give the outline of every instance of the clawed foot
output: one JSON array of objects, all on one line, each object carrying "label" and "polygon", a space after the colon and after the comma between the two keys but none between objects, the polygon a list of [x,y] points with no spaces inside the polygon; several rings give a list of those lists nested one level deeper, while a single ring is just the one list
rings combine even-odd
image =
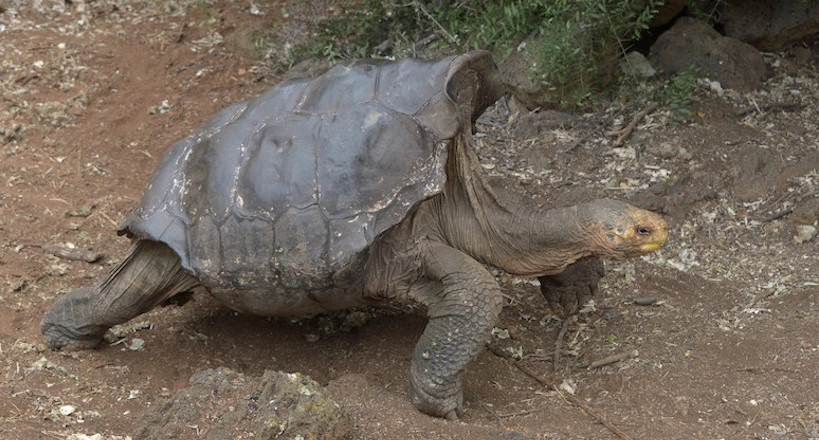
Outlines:
[{"label": "clawed foot", "polygon": [[[45,338],[48,347],[55,350],[65,350],[72,351],[95,348],[103,340],[102,336],[84,336],[80,335],[72,329],[57,325],[45,322],[41,322],[41,330]],[[108,329],[101,329],[103,334]]]},{"label": "clawed foot", "polygon": [[[457,420],[463,413],[463,394],[459,383],[451,386],[434,386],[430,380],[425,381],[423,377],[418,375],[411,371],[409,397],[418,410],[422,412],[433,416],[445,418],[449,420]],[[450,392],[454,391],[454,394],[447,395],[447,391]]]},{"label": "clawed foot", "polygon": [[77,289],[57,300],[41,321],[40,328],[49,347],[56,350],[62,349],[75,350],[94,348],[101,342],[108,327],[99,325],[79,322],[87,320],[88,298],[90,296],[92,287]]},{"label": "clawed foot", "polygon": [[575,314],[592,298],[598,289],[599,281],[605,274],[603,262],[597,258],[587,259],[569,266],[561,273],[554,275],[540,277],[541,291],[553,313],[561,317],[565,318]]}]

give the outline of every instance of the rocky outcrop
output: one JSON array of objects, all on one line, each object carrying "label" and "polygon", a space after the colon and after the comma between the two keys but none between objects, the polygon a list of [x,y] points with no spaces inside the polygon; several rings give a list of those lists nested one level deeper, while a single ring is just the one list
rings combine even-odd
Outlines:
[{"label": "rocky outcrop", "polygon": [[744,92],[753,90],[759,87],[766,76],[766,67],[760,52],[753,47],[734,38],[724,37],[707,24],[689,17],[681,17],[671,28],[660,36],[650,49],[649,59],[654,67],[668,74],[675,74],[684,70],[693,65],[703,74],[729,88]]},{"label": "rocky outcrop", "polygon": [[[512,98],[513,105],[519,105],[531,111],[535,109],[555,109],[575,105],[581,101],[583,96],[603,89],[607,84],[612,84],[616,80],[619,73],[620,46],[618,41],[608,29],[599,26],[574,24],[574,28],[565,32],[572,35],[558,37],[558,44],[539,37],[526,38],[499,66],[501,76]],[[553,44],[557,48],[551,56],[544,56],[544,52],[549,52],[547,44]],[[560,43],[559,38],[571,38],[572,44]],[[570,54],[569,51],[575,51],[582,55]]]},{"label": "rocky outcrop", "polygon": [[726,2],[726,6],[720,15],[720,22],[723,26],[726,36],[734,37],[751,44],[763,51],[778,52],[807,37],[819,33],[819,2],[802,0],[744,0],[742,1]]},{"label": "rocky outcrop", "polygon": [[215,440],[232,438],[325,440],[346,438],[352,428],[351,419],[320,385],[305,375],[266,371],[262,377],[250,377],[226,368],[199,371],[190,378],[190,386],[179,391],[168,402],[148,408],[138,420],[134,440],[158,440],[188,438],[200,438]]}]

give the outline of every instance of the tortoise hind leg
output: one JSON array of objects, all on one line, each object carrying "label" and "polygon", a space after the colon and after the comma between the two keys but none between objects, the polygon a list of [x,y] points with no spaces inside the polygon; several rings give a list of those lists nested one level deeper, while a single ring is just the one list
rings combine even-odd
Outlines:
[{"label": "tortoise hind leg", "polygon": [[120,263],[112,269],[106,278],[93,286],[73,290],[56,301],[45,315],[40,325],[41,330],[50,348],[57,349],[63,348],[72,349],[92,348],[99,344],[105,332],[114,325],[119,324],[148,311],[179,293],[187,291],[198,285],[197,280],[183,270],[178,255],[165,244],[147,240],[136,240]]}]

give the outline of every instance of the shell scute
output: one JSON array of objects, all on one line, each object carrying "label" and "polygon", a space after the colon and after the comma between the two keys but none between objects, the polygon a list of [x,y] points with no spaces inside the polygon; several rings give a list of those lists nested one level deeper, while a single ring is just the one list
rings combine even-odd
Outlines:
[{"label": "shell scute", "polygon": [[[483,100],[490,103],[499,97],[501,86],[487,52],[477,52],[433,61],[410,59],[397,62],[363,61],[335,67],[317,78],[289,81],[268,90],[255,100],[238,103],[220,112],[190,136],[172,145],[161,159],[139,205],[126,220],[119,232],[140,238],[165,242],[180,255],[182,265],[209,287],[263,286],[274,278],[285,287],[315,289],[331,283],[333,276],[347,278],[360,267],[370,245],[379,235],[402,220],[419,202],[443,190],[448,141],[459,131],[471,129],[471,120],[489,104],[452,99],[475,94],[453,89],[452,82],[492,96]],[[462,70],[479,69],[473,75],[461,75]]]}]

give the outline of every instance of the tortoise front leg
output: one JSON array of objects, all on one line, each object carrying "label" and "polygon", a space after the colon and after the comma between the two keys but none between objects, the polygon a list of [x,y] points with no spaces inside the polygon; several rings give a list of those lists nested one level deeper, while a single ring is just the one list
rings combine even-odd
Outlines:
[{"label": "tortoise front leg", "polygon": [[553,313],[561,317],[565,318],[577,313],[595,294],[598,290],[600,280],[605,274],[604,264],[602,260],[595,257],[573,263],[562,272],[554,275],[540,277],[541,291]]},{"label": "tortoise front leg", "polygon": [[178,293],[191,289],[199,283],[181,268],[180,260],[176,253],[163,243],[145,240],[136,240],[123,260],[111,270],[107,278],[93,286],[73,290],[57,300],[43,318],[40,327],[48,345],[54,349],[66,348],[71,349],[92,348],[99,344],[105,332],[114,325],[122,323],[150,310]]},{"label": "tortoise front leg", "polygon": [[468,363],[474,359],[484,346],[490,331],[495,324],[502,308],[502,296],[498,284],[488,271],[476,261],[462,252],[442,244],[434,244],[423,258],[423,266],[429,283],[417,287],[413,293],[414,298],[427,305],[429,321],[414,351],[410,375],[410,398],[419,410],[428,414],[454,419],[463,411],[463,396],[461,377]]}]

